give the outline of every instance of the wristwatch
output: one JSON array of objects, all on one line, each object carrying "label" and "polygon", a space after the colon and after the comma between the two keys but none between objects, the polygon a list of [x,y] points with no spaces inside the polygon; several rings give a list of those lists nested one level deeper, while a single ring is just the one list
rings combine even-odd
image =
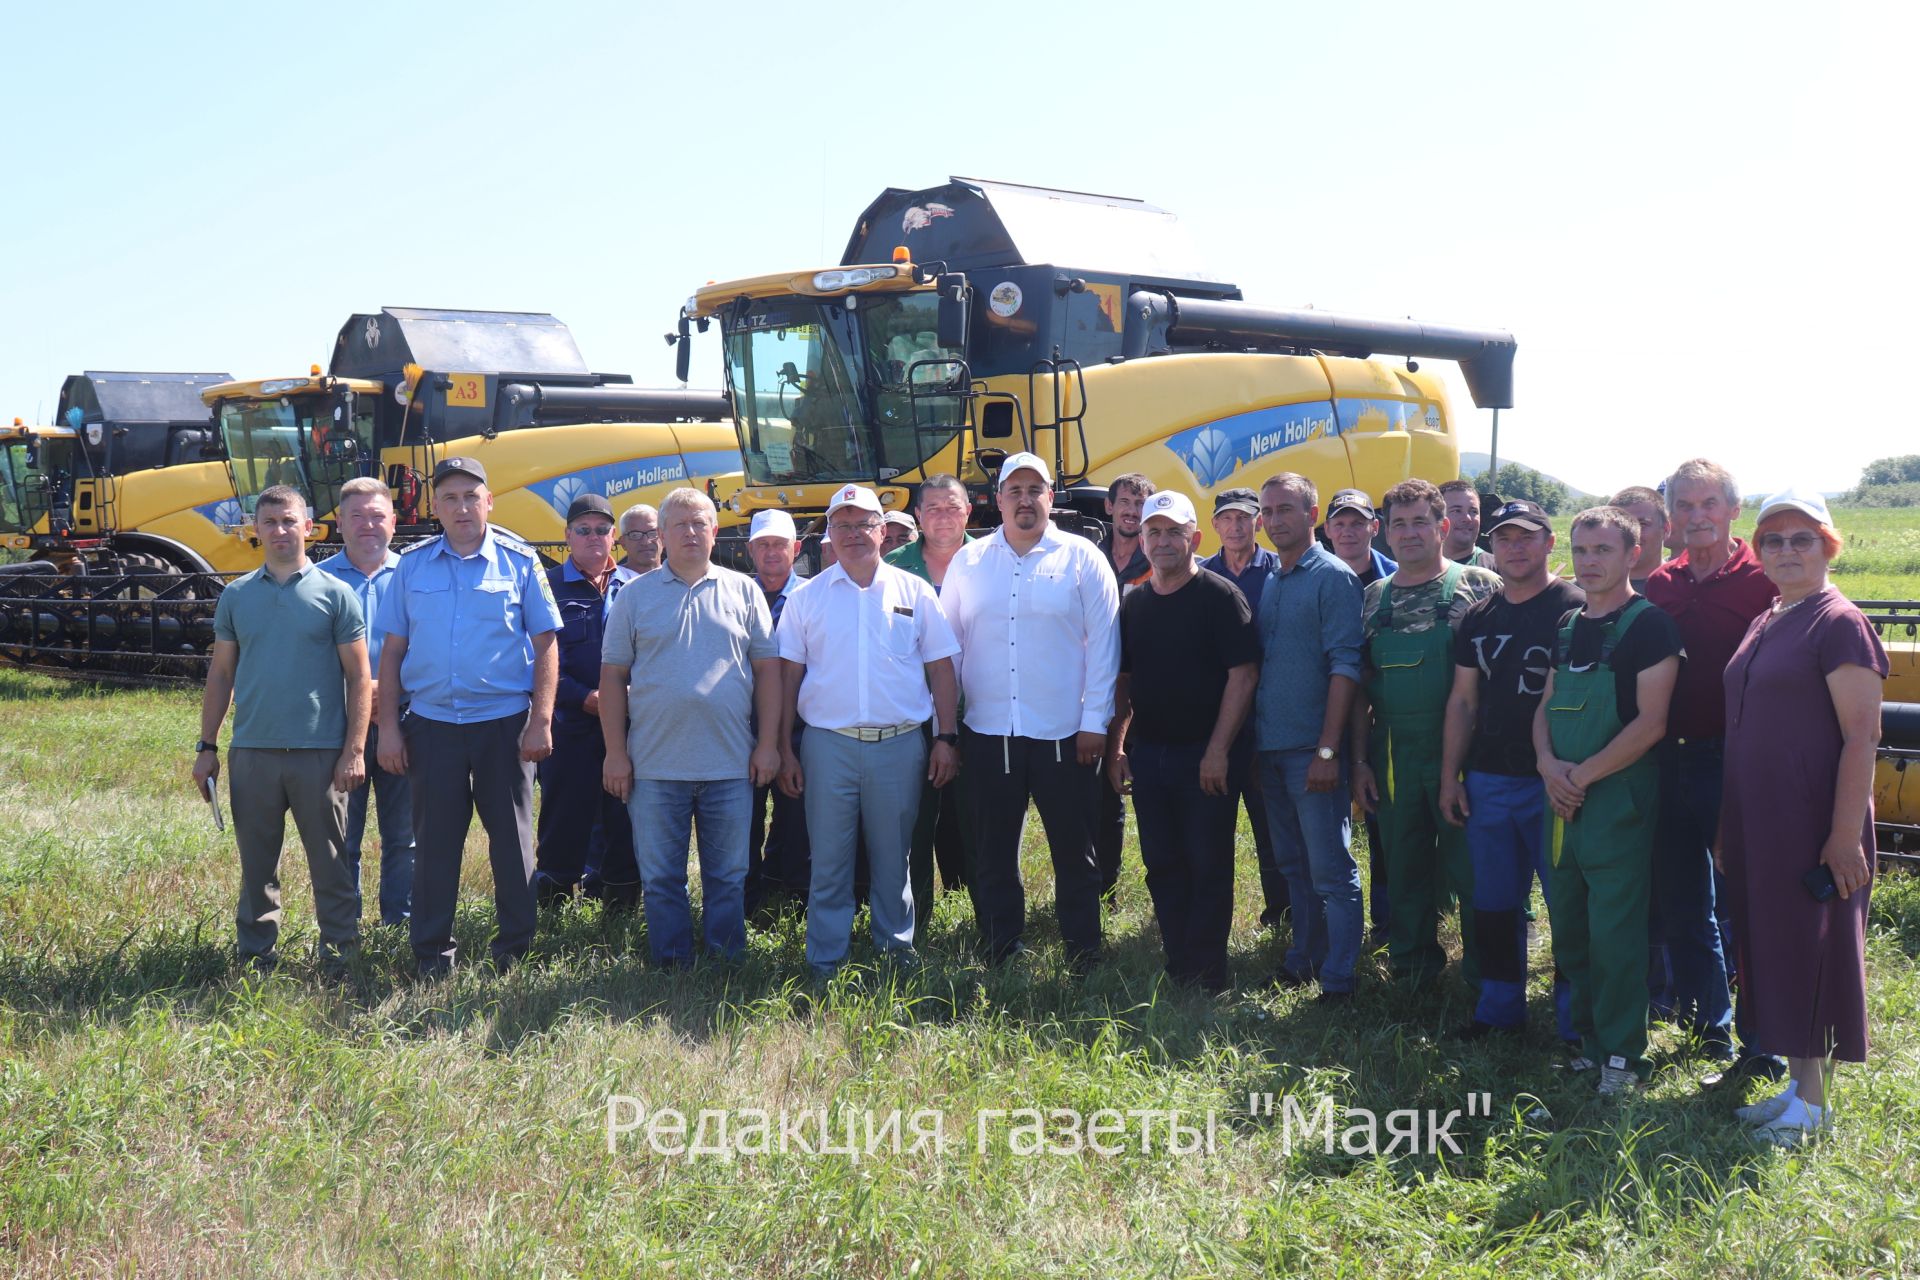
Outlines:
[{"label": "wristwatch", "polygon": [[1321,746],[1316,749],[1317,758],[1323,761],[1331,761],[1337,758],[1337,752],[1335,748],[1325,746]]},{"label": "wristwatch", "polygon": [[217,743],[205,740],[199,740],[195,746],[195,753],[210,752],[218,753],[218,748]]},{"label": "wristwatch", "polygon": [[951,746],[957,746],[960,740],[960,735],[957,733],[943,733],[934,735],[934,741]]}]

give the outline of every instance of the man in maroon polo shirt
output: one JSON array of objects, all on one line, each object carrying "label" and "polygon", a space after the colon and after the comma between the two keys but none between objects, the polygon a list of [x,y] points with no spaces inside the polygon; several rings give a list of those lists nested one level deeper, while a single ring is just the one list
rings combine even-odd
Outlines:
[{"label": "man in maroon polo shirt", "polygon": [[[1680,553],[1649,576],[1646,597],[1678,622],[1686,654],[1674,692],[1665,740],[1659,748],[1660,790],[1651,898],[1653,953],[1650,984],[1657,1013],[1667,1013],[1699,1035],[1706,1055],[1723,1062],[1734,1061],[1734,1027],[1725,957],[1732,950],[1725,924],[1716,919],[1716,901],[1724,897],[1710,861],[1721,807],[1724,722],[1723,672],[1753,619],[1768,608],[1776,593],[1749,544],[1730,535],[1741,502],[1732,473],[1706,458],[1681,463],[1664,486],[1673,531],[1683,539]],[[1779,1064],[1743,1035],[1734,1075],[1771,1074]]]}]

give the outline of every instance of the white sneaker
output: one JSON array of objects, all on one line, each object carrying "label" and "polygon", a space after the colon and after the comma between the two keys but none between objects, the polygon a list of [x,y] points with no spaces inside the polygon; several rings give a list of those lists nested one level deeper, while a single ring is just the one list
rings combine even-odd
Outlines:
[{"label": "white sneaker", "polygon": [[1755,1103],[1737,1108],[1734,1112],[1735,1119],[1744,1125],[1757,1126],[1769,1123],[1779,1118],[1797,1096],[1797,1082],[1789,1081],[1787,1087],[1777,1094]]},{"label": "white sneaker", "polygon": [[1796,1146],[1825,1131],[1831,1123],[1831,1113],[1823,1108],[1816,1108],[1795,1096],[1790,1100],[1777,1117],[1752,1129],[1753,1135],[1758,1140],[1782,1147]]},{"label": "white sneaker", "polygon": [[1630,1068],[1613,1066],[1610,1062],[1600,1067],[1600,1076],[1596,1090],[1600,1096],[1617,1096],[1629,1093],[1643,1086],[1637,1074]]}]

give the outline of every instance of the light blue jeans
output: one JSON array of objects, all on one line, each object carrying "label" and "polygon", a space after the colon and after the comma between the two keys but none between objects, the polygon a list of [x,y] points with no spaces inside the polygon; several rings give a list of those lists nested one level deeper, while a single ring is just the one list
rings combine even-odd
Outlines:
[{"label": "light blue jeans", "polygon": [[1283,963],[1288,972],[1299,979],[1318,978],[1323,991],[1352,992],[1364,924],[1364,911],[1358,872],[1351,851],[1351,810],[1343,765],[1340,781],[1331,792],[1309,792],[1306,788],[1308,770],[1316,757],[1313,749],[1257,752],[1255,768],[1265,803],[1276,864],[1289,885],[1293,940]]},{"label": "light blue jeans", "polygon": [[744,895],[752,790],[748,777],[712,781],[634,780],[628,808],[639,855],[650,956],[656,964],[686,965],[692,961],[692,931],[687,872],[690,837],[697,832],[703,904],[703,933],[707,952],[726,958],[738,957],[745,948]]},{"label": "light blue jeans", "polygon": [[909,872],[911,845],[927,764],[928,747],[923,732],[908,732],[880,742],[863,742],[832,731],[809,726],[803,733],[799,752],[806,785],[803,793],[812,863],[807,910],[806,959],[816,973],[831,974],[848,958],[854,914],[854,881],[857,835],[865,834],[870,874],[869,904],[875,949],[883,953],[911,953],[916,925]]}]

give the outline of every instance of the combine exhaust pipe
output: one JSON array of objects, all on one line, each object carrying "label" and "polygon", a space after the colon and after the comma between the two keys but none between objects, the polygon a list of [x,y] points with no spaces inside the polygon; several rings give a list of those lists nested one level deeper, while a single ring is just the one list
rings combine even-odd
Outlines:
[{"label": "combine exhaust pipe", "polygon": [[1299,347],[1362,358],[1381,353],[1457,361],[1476,406],[1502,410],[1513,406],[1513,363],[1517,345],[1511,334],[1502,330],[1478,330],[1307,310],[1290,310],[1255,306],[1244,302],[1185,298],[1150,290],[1137,290],[1130,295],[1123,335],[1123,357],[1131,359],[1182,346],[1220,344],[1238,348]]}]

